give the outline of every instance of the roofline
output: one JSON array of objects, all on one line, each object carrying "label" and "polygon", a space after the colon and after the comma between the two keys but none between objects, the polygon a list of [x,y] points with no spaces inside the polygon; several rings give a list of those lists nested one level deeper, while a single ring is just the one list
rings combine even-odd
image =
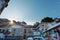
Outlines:
[{"label": "roofline", "polygon": [[49,29],[43,32],[47,32],[51,30],[60,26],[60,22],[56,24]]}]

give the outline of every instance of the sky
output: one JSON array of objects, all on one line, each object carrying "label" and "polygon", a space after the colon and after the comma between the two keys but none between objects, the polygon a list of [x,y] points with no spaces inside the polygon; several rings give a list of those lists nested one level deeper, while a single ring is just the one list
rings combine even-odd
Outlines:
[{"label": "sky", "polygon": [[36,22],[40,22],[43,18],[49,16],[47,17],[52,17],[53,18],[58,17],[59,19],[60,15],[60,0],[10,0],[9,4],[7,8],[5,8],[0,17],[1,18],[6,18],[12,20],[20,21],[24,21],[28,24],[32,24]]}]

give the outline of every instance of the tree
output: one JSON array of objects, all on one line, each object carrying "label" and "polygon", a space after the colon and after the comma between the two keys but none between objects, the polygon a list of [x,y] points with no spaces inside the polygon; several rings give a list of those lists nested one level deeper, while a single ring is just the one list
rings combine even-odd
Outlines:
[{"label": "tree", "polygon": [[43,22],[53,22],[54,20],[54,19],[49,17],[45,17],[45,18],[40,21]]},{"label": "tree", "polygon": [[23,22],[20,23],[26,24],[27,24],[27,23],[23,21]]},{"label": "tree", "polygon": [[39,24],[39,22],[36,22],[33,26],[33,28],[36,28]]}]

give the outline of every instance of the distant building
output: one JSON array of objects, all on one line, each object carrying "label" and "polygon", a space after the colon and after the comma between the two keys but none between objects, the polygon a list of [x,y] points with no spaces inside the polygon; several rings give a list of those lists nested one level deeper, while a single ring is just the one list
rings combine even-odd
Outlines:
[{"label": "distant building", "polygon": [[24,35],[24,27],[19,25],[15,25],[17,24],[13,25],[10,27],[5,27],[1,28],[0,26],[0,34],[4,34],[3,35],[3,38],[2,35],[0,35],[0,38],[5,39],[11,39],[12,40],[13,38],[17,40],[19,39],[20,40]]},{"label": "distant building", "polygon": [[27,39],[28,36],[32,36],[33,34],[32,29],[32,25],[25,25],[24,28],[24,37],[22,38]]},{"label": "distant building", "polygon": [[10,21],[10,20],[4,18],[0,18],[0,27],[3,27],[8,25]]},{"label": "distant building", "polygon": [[[25,40],[28,36],[32,36],[33,34],[32,29],[32,25],[28,25],[24,22],[20,22],[12,21],[12,24],[10,20],[2,18],[0,18],[0,38],[4,38],[2,39],[7,38],[5,39],[9,38],[10,39],[15,38],[13,39],[18,38],[15,40],[18,40],[20,37],[21,40],[25,37],[26,37]],[[4,37],[1,36],[2,34],[3,36]]]},{"label": "distant building", "polygon": [[60,22],[60,18],[56,18],[53,20],[57,23]]}]

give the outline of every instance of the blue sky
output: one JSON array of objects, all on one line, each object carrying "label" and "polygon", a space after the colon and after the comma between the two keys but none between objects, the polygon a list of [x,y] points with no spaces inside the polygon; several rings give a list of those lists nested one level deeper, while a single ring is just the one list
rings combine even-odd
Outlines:
[{"label": "blue sky", "polygon": [[4,10],[1,15],[0,18],[6,18],[11,20],[15,19],[14,20],[20,21],[24,21],[28,23],[28,24],[32,24],[36,22],[36,21],[40,22],[42,20],[40,19],[44,19],[43,18],[48,16],[49,17],[55,18],[56,17],[60,17],[60,0],[11,0],[9,3],[8,7],[4,9]]}]

